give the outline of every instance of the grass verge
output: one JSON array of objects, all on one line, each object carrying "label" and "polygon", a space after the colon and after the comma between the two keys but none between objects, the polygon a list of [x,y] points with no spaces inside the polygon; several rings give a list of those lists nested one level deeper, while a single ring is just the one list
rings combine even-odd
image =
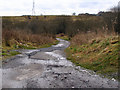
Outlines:
[{"label": "grass verge", "polygon": [[[50,47],[51,45],[55,45],[59,43],[59,41],[58,40],[54,40],[53,43],[49,43],[40,45],[34,44],[36,43],[28,42],[20,43],[14,40],[14,41],[18,43],[11,44],[10,46],[3,45],[5,44],[3,43],[2,51],[1,55],[2,53],[2,60],[4,60],[11,57],[16,55],[21,53],[18,53],[20,52],[14,51],[12,50],[21,49],[31,49],[44,48]],[[13,42],[12,39],[11,42]]]},{"label": "grass verge", "polygon": [[84,67],[84,68],[92,70],[99,74],[101,74],[109,78],[113,78],[118,79],[118,53],[120,48],[118,47],[120,44],[120,42],[118,40],[118,36],[110,36],[106,38],[96,39],[92,40],[90,43],[79,45],[72,45],[65,50],[67,54],[67,59],[70,60],[77,65],[80,66]]}]

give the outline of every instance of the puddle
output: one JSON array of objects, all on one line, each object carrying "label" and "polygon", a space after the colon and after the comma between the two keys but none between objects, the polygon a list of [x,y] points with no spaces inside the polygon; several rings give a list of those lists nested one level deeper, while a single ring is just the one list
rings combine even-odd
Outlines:
[{"label": "puddle", "polygon": [[57,54],[53,52],[45,52],[45,53],[57,58],[59,60],[65,60],[67,58],[60,56],[62,55]]}]

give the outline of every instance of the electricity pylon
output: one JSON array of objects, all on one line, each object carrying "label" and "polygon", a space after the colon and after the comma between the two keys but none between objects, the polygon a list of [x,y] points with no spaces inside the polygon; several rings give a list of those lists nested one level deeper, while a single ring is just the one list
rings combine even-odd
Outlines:
[{"label": "electricity pylon", "polygon": [[35,14],[35,1],[33,0],[33,4],[32,13],[33,17]]}]

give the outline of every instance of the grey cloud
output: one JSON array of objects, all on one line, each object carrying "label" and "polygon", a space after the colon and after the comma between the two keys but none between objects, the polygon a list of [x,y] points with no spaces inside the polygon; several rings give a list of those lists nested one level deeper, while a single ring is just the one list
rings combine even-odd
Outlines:
[{"label": "grey cloud", "polygon": [[[35,6],[36,14],[39,14],[45,12],[45,14],[72,14],[73,12],[80,13],[80,12],[82,13],[86,12],[87,13],[96,13],[100,10],[106,10],[115,5],[117,5],[117,4],[119,0],[35,0]],[[0,10],[0,14],[2,15],[6,15],[10,13],[11,16],[13,14],[10,12],[15,12],[13,13],[17,15],[26,14],[30,14],[32,9],[32,4],[33,0],[0,0],[0,6],[1,6]]]}]

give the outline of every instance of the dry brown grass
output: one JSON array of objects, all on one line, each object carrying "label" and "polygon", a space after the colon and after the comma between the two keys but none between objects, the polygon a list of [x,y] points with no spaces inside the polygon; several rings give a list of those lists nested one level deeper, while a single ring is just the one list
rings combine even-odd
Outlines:
[{"label": "dry brown grass", "polygon": [[10,40],[14,40],[13,39],[20,43],[30,42],[33,43],[37,43],[35,44],[39,45],[45,44],[52,43],[54,39],[53,39],[51,35],[41,35],[43,34],[40,35],[28,33],[20,30],[4,30],[2,33],[2,42],[5,43],[6,46],[10,46]]},{"label": "dry brown grass", "polygon": [[88,33],[81,32],[77,34],[72,38],[71,43],[73,45],[78,45],[90,43],[93,43],[94,41],[95,40],[99,42],[99,40],[101,40],[103,38],[107,38],[109,36],[114,36],[117,34],[113,31],[109,33],[108,32],[107,30],[99,30],[96,32],[86,32]]}]

